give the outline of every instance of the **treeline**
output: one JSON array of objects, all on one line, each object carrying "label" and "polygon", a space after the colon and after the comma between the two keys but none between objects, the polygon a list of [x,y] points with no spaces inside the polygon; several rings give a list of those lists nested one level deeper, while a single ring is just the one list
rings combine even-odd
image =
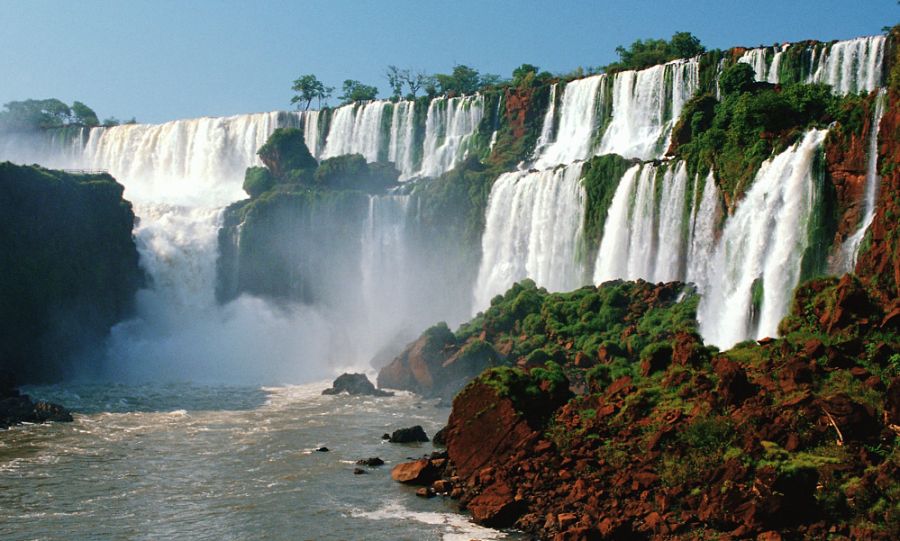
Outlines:
[{"label": "treeline", "polygon": [[[0,113],[0,131],[28,131],[58,128],[69,126],[95,127],[100,126],[114,126],[123,123],[114,117],[110,117],[101,122],[93,109],[80,101],[76,101],[70,106],[55,97],[46,99],[29,99],[21,101],[12,101],[4,104],[4,108]],[[129,124],[137,123],[136,119],[132,118],[124,123]]]},{"label": "treeline", "polygon": [[[689,32],[676,32],[670,40],[658,39],[635,40],[629,47],[620,46],[615,49],[619,60],[605,66],[579,67],[566,74],[551,74],[535,65],[524,63],[512,71],[511,77],[505,78],[497,74],[481,73],[475,68],[462,64],[456,64],[450,74],[429,74],[424,71],[390,65],[385,70],[385,76],[391,93],[390,98],[395,101],[401,99],[416,100],[420,91],[426,96],[432,97],[443,94],[455,95],[468,94],[491,88],[528,86],[554,77],[568,80],[599,73],[636,69],[642,69],[676,59],[692,57],[707,51],[698,38]],[[309,109],[313,101],[317,101],[319,108],[331,98],[336,88],[327,86],[313,74],[304,74],[293,82],[292,90],[296,93],[290,103],[298,108]],[[380,89],[349,78],[343,82],[339,106],[358,101],[376,100]]]}]

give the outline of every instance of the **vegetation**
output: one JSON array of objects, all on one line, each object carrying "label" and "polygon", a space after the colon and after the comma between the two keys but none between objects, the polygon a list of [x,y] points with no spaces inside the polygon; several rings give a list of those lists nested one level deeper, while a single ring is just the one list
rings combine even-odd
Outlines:
[{"label": "vegetation", "polygon": [[605,66],[604,71],[609,72],[636,69],[642,69],[677,59],[694,57],[706,51],[699,39],[688,32],[676,32],[669,41],[658,39],[635,40],[628,48],[619,45],[616,50],[620,60]]},{"label": "vegetation", "polygon": [[297,93],[291,98],[291,105],[296,104],[298,110],[303,103],[305,111],[309,109],[312,100],[316,99],[320,108],[323,101],[327,101],[335,88],[325,86],[313,73],[299,76],[293,83],[292,90]]},{"label": "vegetation", "polygon": [[[90,107],[79,101],[75,101],[71,107],[57,99],[52,98],[39,100],[30,99],[22,101],[14,101],[4,104],[4,110],[0,112],[0,131],[28,131],[58,128],[69,126],[75,126],[94,127],[100,125],[97,115]],[[118,121],[111,122],[109,118],[103,125],[116,125]]]},{"label": "vegetation", "polygon": [[343,93],[339,98],[343,104],[347,104],[359,101],[367,101],[377,99],[378,90],[376,87],[366,85],[356,80],[344,80],[342,89]]}]

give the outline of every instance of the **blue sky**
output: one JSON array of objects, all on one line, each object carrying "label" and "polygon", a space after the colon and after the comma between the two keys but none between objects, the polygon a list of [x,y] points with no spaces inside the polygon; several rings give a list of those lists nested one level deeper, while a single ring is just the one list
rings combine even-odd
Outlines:
[{"label": "blue sky", "polygon": [[602,65],[615,59],[614,47],[642,38],[668,37],[676,31],[692,31],[708,48],[766,44],[804,39],[842,39],[878,33],[883,26],[899,23],[900,8],[895,0],[706,0],[550,1],[430,0],[381,2],[358,0],[241,2],[226,0],[193,1],[156,0],[98,1],[0,0],[0,103],[29,98],[57,97],[68,103],[78,99],[93,107],[101,118],[113,116],[151,122],[208,115],[223,115],[289,108],[291,80],[304,73],[313,73],[333,87],[349,77],[388,90],[383,71],[388,64],[447,73],[456,62],[508,77],[513,68],[526,61],[553,72],[566,72],[580,65]]}]

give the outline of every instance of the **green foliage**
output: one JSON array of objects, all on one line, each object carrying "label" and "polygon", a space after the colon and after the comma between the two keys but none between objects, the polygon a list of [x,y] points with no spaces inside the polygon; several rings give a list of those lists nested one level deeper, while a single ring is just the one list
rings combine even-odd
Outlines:
[{"label": "green foliage", "polygon": [[308,110],[313,99],[317,99],[320,107],[323,100],[327,100],[331,95],[334,89],[333,87],[326,87],[313,73],[299,76],[293,83],[292,90],[297,93],[291,99],[291,104],[296,105],[298,110],[303,103],[304,109]]},{"label": "green foliage", "polygon": [[364,157],[358,154],[351,154],[333,157],[322,161],[314,175],[315,183],[320,187],[332,189],[354,189],[369,192],[379,192],[396,183],[400,173],[389,163],[367,163]]},{"label": "green foliage", "polygon": [[309,151],[304,141],[303,131],[296,128],[277,128],[257,153],[261,160],[276,178],[283,178],[289,171],[301,169],[313,169],[317,168],[317,163]]},{"label": "green foliage", "polygon": [[512,82],[513,86],[521,86],[529,81],[533,81],[539,71],[539,67],[537,66],[525,63],[514,69],[512,73]]},{"label": "green foliage", "polygon": [[669,41],[658,39],[635,40],[628,48],[619,45],[615,50],[619,57],[619,61],[608,65],[604,68],[606,72],[635,69],[641,69],[680,58],[686,58],[695,56],[706,51],[699,39],[688,32],[676,32]]},{"label": "green foliage", "polygon": [[249,167],[245,172],[245,176],[242,188],[251,198],[256,198],[275,186],[276,182],[274,177],[268,169],[264,167]]},{"label": "green foliage", "polygon": [[723,95],[728,95],[750,91],[753,87],[755,83],[755,72],[752,66],[742,62],[738,62],[722,71],[719,81],[720,89]]},{"label": "green foliage", "polygon": [[378,91],[377,87],[366,85],[356,80],[348,80],[343,81],[342,91],[343,93],[339,98],[343,104],[347,104],[359,101],[369,101],[377,98]]},{"label": "green foliage", "polygon": [[[722,189],[736,201],[750,184],[761,163],[775,152],[783,149],[798,140],[806,128],[827,126],[840,106],[840,98],[833,96],[826,85],[788,85],[780,92],[768,85],[755,83],[749,89],[724,92],[720,102],[710,95],[695,97],[686,105],[673,134],[676,156],[687,161],[689,174],[706,173],[710,168],[715,169]],[[738,79],[748,73],[738,64],[725,71]],[[735,88],[741,88],[743,83],[734,82]]]},{"label": "green foliage", "polygon": [[441,93],[470,94],[475,93],[482,85],[482,81],[478,70],[462,64],[458,64],[454,66],[451,74],[436,74],[435,78]]},{"label": "green foliage", "polygon": [[71,109],[73,122],[88,127],[94,127],[99,125],[99,120],[95,112],[90,107],[79,101],[74,101]]}]

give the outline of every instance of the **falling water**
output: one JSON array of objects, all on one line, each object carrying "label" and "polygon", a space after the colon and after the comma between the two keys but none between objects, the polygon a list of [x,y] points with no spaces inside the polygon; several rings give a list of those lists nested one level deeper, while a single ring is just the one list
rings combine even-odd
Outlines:
[{"label": "falling water", "polygon": [[[695,93],[699,83],[699,60],[693,59],[675,61],[643,70],[620,72],[614,76],[612,96],[612,119],[601,140],[598,154],[617,154],[630,158],[650,159],[661,157],[666,147],[671,130],[685,102]],[[667,85],[669,78],[673,83]]]},{"label": "falling water", "polygon": [[343,106],[334,111],[331,124],[322,155],[324,159],[350,154],[361,154],[369,162],[374,162],[378,160],[383,138],[382,129],[382,117],[389,102],[380,100],[361,103],[354,103]]},{"label": "falling water", "polygon": [[864,195],[862,216],[858,230],[843,243],[841,254],[841,261],[838,272],[851,272],[855,267],[861,242],[873,220],[875,215],[876,205],[880,184],[880,177],[878,173],[878,136],[880,129],[880,123],[884,112],[885,100],[885,91],[881,90],[875,98],[875,106],[869,135],[867,161],[866,182]]},{"label": "falling water", "polygon": [[[555,110],[545,115],[542,131],[542,141],[546,137],[546,144],[535,165],[539,168],[545,168],[586,158],[590,156],[595,127],[596,103],[601,82],[606,79],[605,74],[567,82],[562,94],[558,126],[555,132],[555,137],[551,143],[549,138],[553,132]],[[555,105],[551,105],[551,109],[555,109]],[[556,87],[554,84],[554,98]]]},{"label": "falling water", "polygon": [[465,158],[469,150],[469,143],[483,117],[484,100],[482,95],[449,98],[439,97],[432,100],[429,106],[426,122],[423,160],[420,173],[422,176],[435,177],[450,169]]},{"label": "falling water", "polygon": [[[714,173],[710,171],[705,180],[701,198],[692,215],[687,261],[686,281],[696,284],[702,291],[709,282],[708,271],[709,262],[714,249],[718,222],[722,214],[719,191],[715,183]],[[695,181],[694,195],[698,193],[699,175]]]},{"label": "falling water", "polygon": [[551,84],[549,101],[549,105],[543,119],[541,133],[537,141],[535,148],[535,156],[539,156],[545,148],[551,143],[555,129],[556,117],[556,98],[558,83]]},{"label": "falling water", "polygon": [[320,111],[306,111],[302,113],[304,136],[304,141],[312,156],[318,159],[322,151],[321,144],[319,126]]},{"label": "falling water", "polygon": [[566,291],[581,285],[583,278],[582,266],[576,261],[576,249],[582,230],[584,210],[584,192],[580,182],[582,163],[539,171],[521,171],[505,173],[494,183],[488,203],[485,230],[482,240],[482,258],[474,296],[476,309],[483,309],[489,305],[492,297],[503,292],[515,282],[528,277],[540,285],[554,291]]},{"label": "falling water", "polygon": [[388,156],[388,161],[392,162],[401,173],[401,180],[405,180],[414,174],[415,170],[413,151],[415,140],[415,103],[411,101],[401,101],[394,104],[391,123]]},{"label": "falling water", "polygon": [[[787,150],[763,163],[751,187],[733,215],[727,221],[713,256],[709,262],[709,283],[703,295],[698,312],[702,335],[707,342],[727,349],[741,340],[776,335],[778,322],[785,315],[794,288],[799,281],[802,258],[808,244],[808,226],[815,204],[816,182],[814,166],[827,130],[810,130],[802,140]],[[758,313],[758,321],[752,321],[751,312]],[[754,306],[754,295],[758,298],[759,306]]]},{"label": "falling water", "polygon": [[817,68],[811,73],[809,81],[830,84],[836,94],[848,94],[864,91],[869,92],[881,86],[883,77],[883,61],[886,43],[886,36],[871,36],[858,38],[852,40],[836,42],[822,52],[818,59]]}]

